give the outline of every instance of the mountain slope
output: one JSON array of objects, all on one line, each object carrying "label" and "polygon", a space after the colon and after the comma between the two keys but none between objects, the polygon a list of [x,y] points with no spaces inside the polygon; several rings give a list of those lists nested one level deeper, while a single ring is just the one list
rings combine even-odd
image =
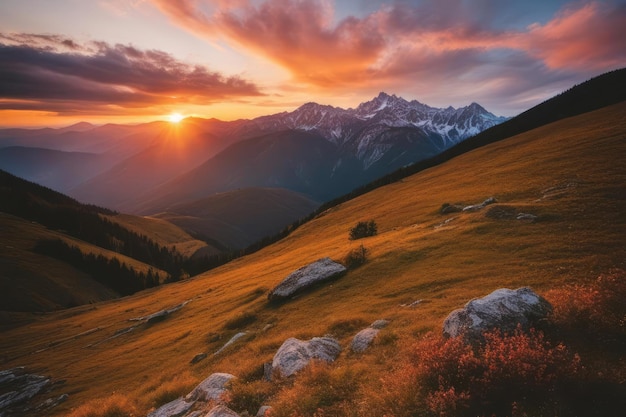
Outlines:
[{"label": "mountain slope", "polygon": [[77,152],[70,152],[47,149],[18,146],[0,148],[0,167],[7,172],[25,179],[62,192],[66,192],[83,182],[86,178],[90,178],[102,172],[114,164],[114,157],[100,154]]},{"label": "mountain slope", "polygon": [[337,151],[337,147],[317,134],[300,131],[284,131],[238,142],[198,167],[172,180],[140,198],[137,204],[125,209],[144,214],[152,214],[167,210],[173,205],[206,197],[216,193],[242,188],[257,187],[284,188],[323,200],[346,190],[346,181],[349,189],[359,183],[349,175],[356,161],[350,160],[338,167],[334,167]]},{"label": "mountain slope", "polygon": [[[54,409],[54,415],[66,415],[70,409],[90,399],[107,397],[122,385],[144,414],[158,402],[153,391],[178,374],[200,381],[213,372],[231,372],[261,392],[269,384],[262,382],[262,364],[269,361],[284,340],[334,334],[346,348],[355,332],[377,319],[386,318],[391,322],[371,351],[357,355],[344,351],[330,369],[350,374],[355,387],[350,393],[378,392],[381,374],[398,362],[398,347],[431,330],[439,333],[444,316],[470,299],[487,294],[496,288],[530,286],[542,293],[563,283],[585,283],[613,267],[626,268],[626,221],[626,173],[624,139],[626,135],[626,102],[572,118],[568,118],[474,150],[449,161],[330,209],[278,243],[188,281],[140,293],[114,303],[100,304],[96,310],[51,314],[30,325],[6,331],[0,342],[6,368],[19,365],[42,370],[67,383],[54,389],[50,395],[72,392],[67,402]],[[340,259],[362,243],[369,251],[369,261],[339,280],[279,306],[268,306],[265,293],[292,271],[323,256]],[[96,343],[128,326],[128,320],[186,301],[192,300],[169,319],[85,350],[86,345]],[[438,212],[443,203],[476,204],[493,195],[499,202],[485,210],[442,215]],[[358,241],[348,241],[348,231],[356,222],[371,219],[377,221],[379,235]],[[190,368],[189,360],[199,352],[216,352],[234,333],[246,330],[247,336],[221,354],[210,357]],[[82,336],[44,351],[35,352],[49,342],[74,337],[86,329],[104,326],[105,330]],[[529,213],[538,216],[535,222],[520,221],[497,213]],[[401,307],[416,300],[422,301],[413,308]]]},{"label": "mountain slope", "polygon": [[170,207],[167,212],[157,214],[153,216],[168,221],[195,235],[209,236],[226,248],[242,249],[268,236],[272,235],[296,221],[312,213],[320,205],[305,196],[285,189],[273,188],[247,188],[216,194],[206,198]]},{"label": "mountain slope", "polygon": [[38,311],[70,307],[83,303],[98,301],[121,295],[126,295],[158,284],[181,272],[182,267],[197,266],[189,259],[196,253],[211,254],[209,246],[194,239],[177,227],[157,219],[135,219],[131,216],[118,216],[105,209],[81,204],[65,195],[0,171],[0,208],[3,244],[7,249],[0,264],[0,279],[3,291],[0,295],[2,310],[30,311],[30,307]]},{"label": "mountain slope", "polygon": [[[436,109],[415,101],[410,102],[398,97],[380,93],[376,98],[353,109],[342,109],[309,102],[292,112],[260,117],[253,120],[241,122],[230,134],[239,137],[254,136],[239,142],[196,168],[120,206],[121,210],[151,214],[163,210],[179,201],[184,201],[242,187],[282,187],[308,195],[316,200],[327,201],[399,168],[436,155],[474,134],[506,120],[495,116],[475,103],[463,108]],[[315,149],[308,148],[314,141],[318,142]]]}]

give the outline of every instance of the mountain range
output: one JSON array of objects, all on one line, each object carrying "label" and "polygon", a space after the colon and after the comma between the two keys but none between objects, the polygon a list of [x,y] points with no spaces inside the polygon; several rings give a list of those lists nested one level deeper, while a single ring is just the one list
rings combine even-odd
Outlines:
[{"label": "mountain range", "polygon": [[[457,109],[451,107],[440,109],[380,92],[377,97],[352,109],[343,109],[309,102],[294,111],[233,122],[190,118],[175,126],[168,123],[158,122],[135,126],[109,125],[98,127],[87,124],[79,124],[62,129],[22,130],[16,129],[0,130],[0,163],[0,168],[66,193],[82,201],[129,212],[155,213],[175,204],[243,187],[278,187],[304,193],[314,200],[326,201],[393,170],[436,154],[469,137],[507,119],[494,116],[476,103]],[[72,156],[48,153],[38,148],[70,152]],[[64,177],[59,171],[65,165],[70,173]],[[63,159],[72,158],[72,164],[58,164]],[[197,178],[209,178],[208,182],[196,182]],[[89,162],[81,169],[81,158]],[[70,175],[74,181],[60,181]],[[90,162],[97,157],[99,163]],[[185,185],[194,180],[195,185]]]},{"label": "mountain range", "polygon": [[[289,230],[284,238],[247,255],[174,284],[160,285],[123,297],[109,285],[118,283],[88,277],[94,272],[36,250],[36,243],[58,238],[81,249],[84,258],[98,250],[107,265],[131,264],[138,276],[154,278],[156,265],[135,262],[128,256],[95,245],[103,237],[110,248],[141,243],[156,256],[158,246],[185,248],[187,254],[211,250],[161,219],[123,215],[80,204],[57,193],[9,175],[0,175],[0,219],[4,248],[0,279],[6,307],[16,293],[23,308],[0,312],[0,351],[4,369],[42,373],[37,381],[50,378],[51,385],[32,399],[16,405],[14,415],[46,414],[52,417],[114,414],[146,416],[165,406],[164,415],[177,414],[196,393],[195,387],[209,376],[235,375],[224,400],[232,415],[256,415],[261,406],[270,406],[276,416],[431,415],[531,415],[619,415],[625,406],[624,326],[626,206],[624,148],[626,129],[626,69],[589,81],[444,151],[435,157],[398,170],[348,196],[321,205],[310,219]],[[486,302],[485,296],[507,289],[530,288],[552,305],[552,313],[538,321],[536,330],[485,334],[485,342],[442,336],[442,323],[460,307]],[[267,379],[267,367],[287,342],[327,340],[327,336],[342,349],[331,363],[315,363],[290,377]],[[344,264],[357,251],[364,261],[334,279],[277,304],[267,300],[275,287],[308,265],[327,258]],[[215,199],[246,201],[239,208],[259,199],[257,188],[236,190],[212,196],[211,208],[220,205]],[[363,221],[375,222],[377,234],[352,241],[350,230]],[[103,234],[86,239],[80,215],[102,226]],[[378,329],[365,351],[354,350],[354,339]],[[314,144],[331,143],[312,130],[297,133],[312,136]],[[181,203],[173,209],[196,212],[195,202]],[[174,253],[159,249],[165,269]],[[57,305],[88,304],[60,311],[48,311]],[[214,157],[252,138],[244,138],[216,153]],[[181,412],[189,415],[207,412],[202,404],[200,409]],[[56,404],[38,414],[40,404]],[[457,384],[442,393],[440,384]],[[136,231],[126,235],[116,224]],[[37,304],[46,314],[32,314]],[[437,408],[444,399],[450,408]],[[140,236],[147,233],[154,246]]]}]

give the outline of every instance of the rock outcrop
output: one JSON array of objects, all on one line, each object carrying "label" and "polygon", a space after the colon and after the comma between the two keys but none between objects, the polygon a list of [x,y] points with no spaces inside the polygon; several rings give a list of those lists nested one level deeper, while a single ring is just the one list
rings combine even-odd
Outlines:
[{"label": "rock outcrop", "polygon": [[227,391],[227,384],[236,376],[226,373],[214,373],[204,380],[189,393],[185,398],[188,401],[202,401],[206,402],[211,401],[218,401],[223,394]]},{"label": "rock outcrop", "polygon": [[[207,378],[195,387],[187,396],[178,398],[164,405],[148,414],[148,417],[191,417],[197,415],[203,415],[202,413],[198,414],[199,411],[206,412],[206,408],[209,403],[220,402],[224,393],[227,391],[227,384],[236,377],[227,373],[214,373]],[[222,416],[237,416],[237,414],[209,414],[218,407],[214,407],[207,415]]]},{"label": "rock outcrop", "polygon": [[444,320],[443,331],[444,336],[451,337],[464,336],[470,339],[480,338],[483,332],[497,328],[503,331],[513,331],[519,324],[523,328],[527,328],[541,319],[546,317],[552,310],[550,303],[529,288],[520,288],[516,290],[506,289],[499,289],[482,298],[471,300],[462,308],[454,311]]},{"label": "rock outcrop", "polygon": [[359,353],[364,351],[369,347],[380,331],[382,329],[387,326],[389,322],[386,320],[377,320],[368,327],[362,330],[353,337],[350,347],[353,352]]},{"label": "rock outcrop", "polygon": [[481,210],[482,209],[488,205],[496,203],[497,201],[494,197],[490,197],[485,200],[482,203],[473,205],[466,206],[461,210],[464,212],[468,212]]},{"label": "rock outcrop", "polygon": [[290,338],[285,341],[278,350],[273,358],[272,365],[272,373],[279,372],[281,376],[286,377],[293,375],[308,365],[311,360],[315,359],[330,362],[334,361],[339,355],[341,351],[341,347],[338,341],[329,337],[315,337],[308,341],[304,341],[294,338]]},{"label": "rock outcrop", "polygon": [[232,337],[232,338],[213,354],[213,355],[217,355],[219,354],[237,341],[246,335],[246,332],[240,332],[236,334]]},{"label": "rock outcrop", "polygon": [[304,290],[309,288],[321,282],[337,277],[346,272],[346,267],[341,264],[331,260],[330,258],[322,258],[293,272],[276,286],[268,295],[269,301],[274,302],[285,300]]},{"label": "rock outcrop", "polygon": [[34,404],[36,397],[48,391],[52,385],[50,378],[41,375],[29,374],[24,367],[17,367],[11,369],[0,371],[0,416],[21,415],[33,415],[33,410],[41,411],[50,409],[64,401],[68,398],[67,393],[55,398],[50,398],[36,405]]}]

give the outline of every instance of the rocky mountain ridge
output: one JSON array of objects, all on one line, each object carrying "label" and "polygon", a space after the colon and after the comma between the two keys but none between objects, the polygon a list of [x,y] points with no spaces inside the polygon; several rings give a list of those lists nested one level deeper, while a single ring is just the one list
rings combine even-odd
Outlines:
[{"label": "rocky mountain ridge", "polygon": [[343,151],[353,155],[363,162],[365,170],[370,167],[384,156],[385,152],[392,148],[394,144],[385,139],[383,133],[390,129],[401,128],[418,130],[424,136],[435,138],[441,151],[494,125],[504,122],[507,118],[494,115],[475,102],[465,107],[456,108],[452,107],[442,108],[431,107],[416,100],[408,101],[400,97],[381,92],[378,96],[353,108],[346,109],[310,102],[301,106],[294,111],[259,117],[238,127],[244,131],[253,130],[260,132],[267,132],[283,130],[296,130],[313,131],[339,147]]}]

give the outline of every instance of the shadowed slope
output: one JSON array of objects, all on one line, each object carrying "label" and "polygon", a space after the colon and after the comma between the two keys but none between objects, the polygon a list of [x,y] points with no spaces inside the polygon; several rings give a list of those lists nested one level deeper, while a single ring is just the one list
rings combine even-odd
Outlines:
[{"label": "shadowed slope", "polygon": [[248,188],[217,194],[209,197],[191,202],[173,206],[167,212],[154,215],[176,225],[195,235],[207,236],[228,248],[241,249],[277,232],[313,212],[318,204],[305,196],[285,189],[271,188]]}]

